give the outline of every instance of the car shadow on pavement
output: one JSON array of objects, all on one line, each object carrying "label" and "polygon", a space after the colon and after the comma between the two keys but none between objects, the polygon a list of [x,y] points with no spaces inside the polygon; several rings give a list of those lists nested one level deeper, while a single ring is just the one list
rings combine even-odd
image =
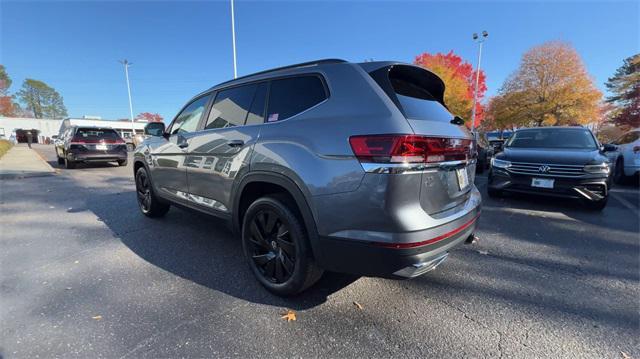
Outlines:
[{"label": "car shadow on pavement", "polygon": [[327,272],[320,281],[309,290],[293,298],[282,298],[267,292],[255,279],[248,266],[242,250],[241,242],[234,237],[224,221],[202,214],[173,207],[165,217],[158,219],[151,219],[142,215],[138,209],[134,191],[94,196],[87,204],[87,209],[96,214],[117,236],[123,244],[145,261],[178,276],[209,288],[247,301],[299,310],[311,308],[325,302],[328,296],[354,282],[359,277]]}]

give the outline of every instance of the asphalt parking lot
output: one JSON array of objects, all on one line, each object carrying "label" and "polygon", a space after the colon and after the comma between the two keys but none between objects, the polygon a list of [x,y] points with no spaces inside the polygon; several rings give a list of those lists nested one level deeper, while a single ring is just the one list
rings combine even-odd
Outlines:
[{"label": "asphalt parking lot", "polygon": [[[69,170],[60,168],[54,176],[0,180],[0,324],[0,358],[46,357],[291,357],[557,357],[602,358],[640,357],[640,189],[632,185],[616,188],[604,212],[591,212],[570,201],[513,195],[496,201],[485,197],[477,244],[458,248],[439,269],[416,279],[404,281],[355,277],[329,273],[313,288],[297,298],[283,299],[267,293],[254,279],[242,255],[240,245],[220,221],[173,208],[163,220],[145,219],[137,209],[131,166],[97,165]],[[36,150],[56,168],[52,146],[36,146]],[[280,317],[288,308],[297,311],[297,321],[287,322]],[[475,182],[484,194],[486,178],[479,175]]]}]

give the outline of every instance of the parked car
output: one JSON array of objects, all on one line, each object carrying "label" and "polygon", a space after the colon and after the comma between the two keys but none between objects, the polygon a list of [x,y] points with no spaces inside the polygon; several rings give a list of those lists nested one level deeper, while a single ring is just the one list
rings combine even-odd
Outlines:
[{"label": "parked car", "polygon": [[321,60],[262,72],[222,83],[196,96],[176,116],[166,130],[163,123],[149,123],[145,130],[150,137],[134,152],[134,172],[140,210],[148,217],[161,217],[175,204],[226,219],[241,239],[245,255],[256,278],[267,289],[279,295],[289,295],[301,292],[319,279],[323,270],[395,278],[415,277],[433,269],[446,258],[450,250],[472,237],[480,211],[481,197],[474,184],[475,164],[470,133],[444,106],[444,81],[421,67],[395,62],[350,63],[340,60]]},{"label": "parked car", "polygon": [[629,131],[610,144],[616,146],[616,151],[607,152],[610,160],[614,165],[613,169],[614,175],[613,174],[614,182],[619,183],[624,182],[625,179],[632,176],[637,176],[640,172],[640,128]]},{"label": "parked car", "polygon": [[492,131],[486,133],[487,140],[492,147],[495,153],[502,151],[503,145],[506,140],[512,135],[512,131]]},{"label": "parked car", "polygon": [[521,129],[517,130],[505,144],[504,151],[494,156],[488,178],[488,194],[492,197],[501,195],[503,191],[534,193],[535,194],[582,199],[590,208],[601,210],[606,206],[611,182],[609,161],[604,153],[616,149],[610,145],[601,146],[589,129],[581,127],[544,127]]},{"label": "parked car", "polygon": [[494,149],[492,145],[488,141],[484,133],[478,133],[476,137],[477,150],[477,154],[476,173],[483,173],[485,169],[489,168],[490,162],[494,154]]},{"label": "parked car", "polygon": [[54,143],[58,162],[58,164],[64,164],[66,168],[70,169],[75,167],[76,163],[81,162],[116,162],[121,166],[127,165],[127,150],[126,143],[114,129],[110,128],[88,127],[71,126],[66,129]]}]

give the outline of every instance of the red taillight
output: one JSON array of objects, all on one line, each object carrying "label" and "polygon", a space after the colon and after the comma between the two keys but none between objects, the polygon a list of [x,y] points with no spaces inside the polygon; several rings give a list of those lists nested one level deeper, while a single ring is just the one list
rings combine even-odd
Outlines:
[{"label": "red taillight", "polygon": [[369,135],[365,136],[353,136],[348,139],[354,153],[359,160],[363,162],[404,163],[429,163],[459,160],[468,160],[471,156],[472,140],[411,135]]}]

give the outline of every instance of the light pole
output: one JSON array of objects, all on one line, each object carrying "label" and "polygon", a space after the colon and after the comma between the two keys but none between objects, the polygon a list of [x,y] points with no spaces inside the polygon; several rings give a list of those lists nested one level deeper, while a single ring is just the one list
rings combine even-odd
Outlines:
[{"label": "light pole", "polygon": [[473,34],[473,40],[477,42],[479,46],[477,65],[475,83],[473,103],[472,112],[472,119],[471,130],[474,134],[474,138],[475,136],[476,110],[477,99],[479,82],[479,78],[481,63],[482,51],[483,43],[488,36],[488,31],[482,31],[481,37],[476,33]]},{"label": "light pole", "polygon": [[233,65],[234,79],[237,78],[237,69],[236,54],[236,50],[235,29],[235,25],[234,4],[234,0],[230,0],[231,8],[231,14],[232,36],[233,58]]},{"label": "light pole", "polygon": [[128,67],[133,64],[127,61],[129,60],[125,59],[119,62],[124,65],[128,94],[129,104],[130,113],[130,117],[132,128],[132,139],[133,139],[135,135],[134,118],[133,119],[132,102],[131,95],[129,78],[128,73]]}]

